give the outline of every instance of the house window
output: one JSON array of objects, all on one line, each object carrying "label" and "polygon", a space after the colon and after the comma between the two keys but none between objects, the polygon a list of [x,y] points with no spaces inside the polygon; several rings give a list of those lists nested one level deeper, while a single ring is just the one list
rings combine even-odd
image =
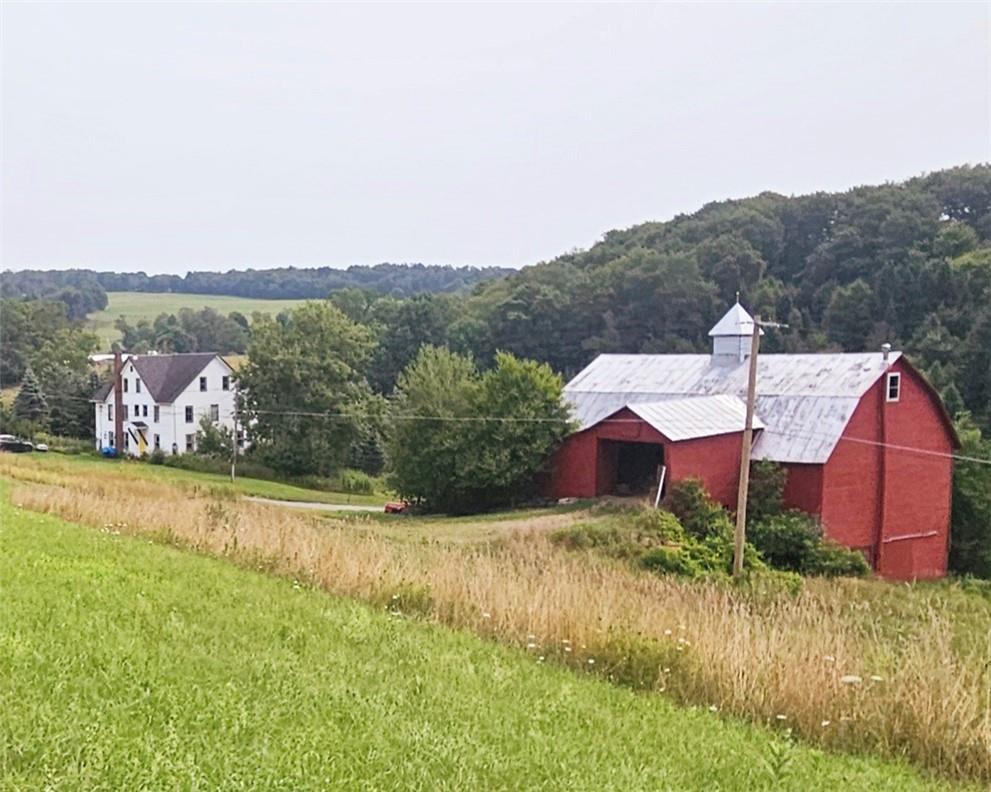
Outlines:
[{"label": "house window", "polygon": [[900,398],[900,387],[901,373],[890,373],[887,375],[886,388],[886,402],[898,402]]},{"label": "house window", "polygon": [[108,404],[107,407],[107,420],[112,420],[113,418],[113,404]]},{"label": "house window", "polygon": [[129,380],[125,377],[126,378],[122,378],[123,386],[123,392],[128,392],[129,390]]},{"label": "house window", "polygon": [[226,391],[230,391],[230,376],[222,376],[222,390]]},{"label": "house window", "polygon": [[124,404],[123,406],[122,404],[122,418],[125,422],[126,421],[128,420],[128,405]]},{"label": "house window", "polygon": [[236,439],[238,447],[243,447],[245,441],[244,434],[243,430],[238,430],[236,434]]},{"label": "house window", "polygon": [[114,432],[108,431],[107,435],[108,441],[108,447],[114,447],[115,441]]},{"label": "house window", "polygon": [[139,378],[135,378],[135,387],[136,393],[141,393],[141,382]]},{"label": "house window", "polygon": [[159,434],[154,434],[154,450],[161,450],[161,439]]},{"label": "house window", "polygon": [[185,451],[193,451],[195,444],[195,434],[186,434],[185,437]]},{"label": "house window", "polygon": [[124,448],[125,450],[129,449],[129,433],[125,432],[124,437]]},{"label": "house window", "polygon": [[207,391],[207,377],[202,375],[199,379],[199,388],[201,392]]},{"label": "house window", "polygon": [[148,409],[147,405],[143,405],[142,408],[142,417],[148,417]]},{"label": "house window", "polygon": [[219,422],[219,404],[211,404],[210,407],[210,420],[214,422]]},{"label": "house window", "polygon": [[193,406],[188,406],[188,404],[185,408],[185,423],[192,423],[194,419],[193,410]]},{"label": "house window", "polygon": [[160,419],[160,409],[158,405],[153,406],[153,421],[157,423]]}]

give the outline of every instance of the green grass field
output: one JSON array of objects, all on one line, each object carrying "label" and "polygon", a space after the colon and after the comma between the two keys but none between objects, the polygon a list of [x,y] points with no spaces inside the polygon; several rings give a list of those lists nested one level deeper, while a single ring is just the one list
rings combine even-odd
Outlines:
[{"label": "green grass field", "polygon": [[408,620],[283,579],[241,569],[230,563],[12,508],[0,486],[0,712],[0,789],[496,789],[683,790],[828,789],[893,790],[950,789],[900,764],[827,753],[791,742],[783,733],[745,725],[698,708],[677,708],[658,696],[640,695],[458,632]]},{"label": "green grass field", "polygon": [[220,494],[227,492],[232,496],[245,495],[300,502],[316,502],[333,504],[384,505],[388,497],[386,493],[358,494],[307,488],[284,482],[241,477],[237,477],[233,484],[227,475],[200,472],[130,460],[109,460],[90,455],[49,454],[31,454],[29,461],[44,469],[70,473],[87,474],[111,471],[119,475],[158,481],[165,483],[213,490]]},{"label": "green grass field", "polygon": [[88,326],[98,335],[101,344],[109,348],[110,343],[120,339],[120,334],[113,325],[117,317],[124,316],[131,324],[143,319],[153,320],[161,313],[176,313],[183,308],[198,309],[210,307],[225,315],[233,311],[238,311],[250,318],[251,314],[257,311],[274,314],[300,304],[305,301],[281,299],[273,300],[214,295],[166,293],[108,292],[108,308],[88,316]]}]

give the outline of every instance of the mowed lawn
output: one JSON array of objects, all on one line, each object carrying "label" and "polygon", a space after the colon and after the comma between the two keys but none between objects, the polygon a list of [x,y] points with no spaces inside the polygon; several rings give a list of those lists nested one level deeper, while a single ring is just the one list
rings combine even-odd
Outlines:
[{"label": "mowed lawn", "polygon": [[105,310],[88,315],[88,326],[97,334],[102,345],[109,347],[109,343],[120,339],[120,334],[113,325],[116,319],[123,315],[132,325],[141,319],[153,320],[161,313],[176,313],[183,308],[198,309],[210,307],[225,315],[233,311],[238,311],[250,319],[252,313],[258,311],[275,315],[285,309],[295,307],[305,300],[248,298],[220,295],[169,293],[118,292],[108,292],[108,306]]},{"label": "mowed lawn", "polygon": [[948,788],[902,765],[823,752],[792,743],[780,733],[744,725],[700,709],[679,709],[659,696],[643,695],[540,662],[530,655],[325,594],[289,580],[245,570],[225,562],[136,539],[80,527],[10,506],[0,487],[0,789],[470,789],[707,790],[802,789],[910,790]]}]

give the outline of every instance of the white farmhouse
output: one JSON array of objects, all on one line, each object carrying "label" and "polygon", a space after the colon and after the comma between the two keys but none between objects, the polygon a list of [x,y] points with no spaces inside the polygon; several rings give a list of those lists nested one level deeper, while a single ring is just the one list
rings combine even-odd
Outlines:
[{"label": "white farmhouse", "polygon": [[[233,431],[235,427],[235,392],[232,367],[220,356],[213,353],[185,353],[179,354],[128,355],[122,367],[123,427],[123,452],[137,457],[158,448],[166,454],[181,453],[195,450],[196,435],[202,416],[207,416],[215,423]],[[96,448],[114,447],[115,424],[114,417],[115,395],[112,381],[94,393]]]}]

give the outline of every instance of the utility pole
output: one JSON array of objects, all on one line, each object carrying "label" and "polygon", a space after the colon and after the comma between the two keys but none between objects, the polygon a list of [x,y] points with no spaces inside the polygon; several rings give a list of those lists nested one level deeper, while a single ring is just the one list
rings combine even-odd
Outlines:
[{"label": "utility pole", "polygon": [[232,444],[231,464],[230,473],[231,482],[234,483],[236,476],[236,464],[238,453],[238,395],[235,389],[234,394]]},{"label": "utility pole", "polygon": [[746,408],[746,419],[741,450],[741,461],[737,505],[736,525],[734,539],[733,577],[738,580],[742,575],[746,534],[747,502],[748,498],[750,469],[752,448],[759,347],[762,327],[786,328],[787,325],[774,322],[762,323],[759,315],[755,315],[753,323]]}]

